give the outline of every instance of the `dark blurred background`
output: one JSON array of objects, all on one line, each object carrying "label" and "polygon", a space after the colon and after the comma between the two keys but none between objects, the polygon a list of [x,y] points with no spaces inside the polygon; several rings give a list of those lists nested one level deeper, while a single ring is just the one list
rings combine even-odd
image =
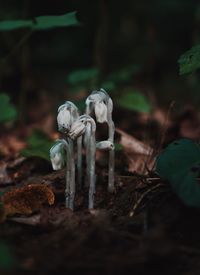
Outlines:
[{"label": "dark blurred background", "polygon": [[[1,92],[9,94],[17,109],[20,120],[31,118],[31,108],[45,108],[45,103],[55,111],[58,105],[67,99],[77,101],[79,106],[83,106],[82,99],[93,89],[103,87],[110,93],[114,100],[128,94],[128,98],[121,98],[126,108],[126,102],[134,101],[132,110],[145,111],[160,106],[168,108],[171,101],[175,100],[177,110],[182,108],[186,104],[200,104],[199,87],[199,77],[197,73],[187,76],[179,76],[178,60],[181,54],[199,42],[200,14],[200,5],[198,0],[154,0],[150,1],[144,0],[137,1],[129,0],[122,1],[104,0],[93,1],[89,0],[62,0],[54,2],[48,1],[20,1],[2,0],[0,6],[0,20],[28,19],[43,15],[61,15],[68,12],[77,11],[78,26],[63,27],[34,32],[26,38],[28,29],[20,29],[0,32],[0,78]],[[135,91],[137,96],[132,98]]]}]

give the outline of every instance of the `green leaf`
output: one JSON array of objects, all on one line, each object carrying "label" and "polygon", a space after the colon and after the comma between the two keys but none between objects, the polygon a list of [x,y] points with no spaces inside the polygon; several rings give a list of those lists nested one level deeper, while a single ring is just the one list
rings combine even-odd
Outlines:
[{"label": "green leaf", "polygon": [[78,22],[76,16],[76,12],[71,12],[66,14],[58,16],[40,16],[35,18],[35,22],[33,26],[33,30],[45,30],[54,28],[59,27],[63,27],[74,26],[78,24]]},{"label": "green leaf", "polygon": [[197,180],[200,168],[200,145],[191,140],[187,139],[182,139],[172,143],[161,153],[157,159],[156,170],[161,177],[168,180],[176,194],[179,196],[184,203],[190,206],[196,207],[200,207],[200,186]]},{"label": "green leaf", "polygon": [[187,51],[182,55],[181,56],[178,61],[179,65],[179,71],[180,75],[186,74],[194,72],[198,69],[200,68],[200,45],[198,45],[191,48],[191,49]]},{"label": "green leaf", "polygon": [[91,68],[89,69],[85,69],[77,70],[72,72],[68,75],[67,82],[71,85],[79,85],[96,79],[99,75],[99,70],[95,68]]},{"label": "green leaf", "polygon": [[6,20],[1,22],[0,23],[0,31],[9,31],[22,28],[31,28],[32,26],[32,21],[30,20]]},{"label": "green leaf", "polygon": [[0,123],[3,122],[11,121],[15,119],[16,119],[17,113],[17,112],[13,104],[11,103],[10,102],[10,98],[7,94],[3,93],[0,93]]},{"label": "green leaf", "polygon": [[150,112],[152,107],[151,108],[150,101],[149,103],[147,99],[142,93],[135,91],[129,91],[121,97],[119,98],[118,103],[120,106],[126,109],[132,110],[134,111],[143,112],[147,113]]},{"label": "green leaf", "polygon": [[131,81],[134,74],[138,72],[140,69],[138,65],[132,65],[127,67],[126,67],[119,70],[115,72],[114,72],[108,76],[108,80],[113,81],[115,83],[126,83]]},{"label": "green leaf", "polygon": [[50,148],[53,146],[53,141],[50,140],[47,135],[46,136],[43,132],[36,130],[38,131],[33,132],[33,133],[27,140],[27,148],[21,151],[21,154],[26,157],[39,157],[45,159],[49,161],[50,160],[49,153]]},{"label": "green leaf", "polygon": [[9,20],[1,21],[0,24],[0,31],[9,31],[24,28],[30,28],[37,31],[38,30],[46,30],[59,27],[65,27],[78,25],[78,21],[76,17],[76,12],[71,12],[63,15],[53,16],[41,16],[37,17],[33,20]]}]

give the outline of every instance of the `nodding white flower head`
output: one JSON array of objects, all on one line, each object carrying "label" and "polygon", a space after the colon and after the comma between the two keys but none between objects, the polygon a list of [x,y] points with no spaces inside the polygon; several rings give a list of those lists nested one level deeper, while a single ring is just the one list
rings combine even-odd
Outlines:
[{"label": "nodding white flower head", "polygon": [[107,93],[102,89],[99,91],[93,91],[91,95],[90,94],[86,100],[87,112],[88,114],[91,113],[92,109],[94,108],[96,118],[97,122],[102,123],[107,122],[107,114],[108,112],[107,107],[108,109],[107,105],[109,97]]},{"label": "nodding white flower head", "polygon": [[86,127],[84,123],[82,121],[78,120],[76,121],[72,124],[72,125],[70,130],[68,134],[70,138],[74,140],[75,139],[84,134],[85,132]]},{"label": "nodding white flower head", "polygon": [[107,140],[99,142],[96,144],[96,147],[97,149],[109,151],[114,149],[114,145],[111,141]]},{"label": "nodding white flower head", "polygon": [[103,89],[99,91],[94,91],[87,97],[86,101],[86,105],[93,104],[97,103],[95,102],[106,101],[107,97],[107,93],[104,93]]},{"label": "nodding white flower head", "polygon": [[58,127],[59,131],[66,133],[68,133],[73,122],[78,118],[79,114],[78,109],[72,102],[68,101],[66,101],[65,104],[61,105],[58,109],[58,114],[57,119]]},{"label": "nodding white flower head", "polygon": [[94,107],[95,113],[96,118],[97,122],[102,123],[109,121],[107,119],[107,108],[106,104],[102,101],[98,101],[100,102],[96,102]]},{"label": "nodding white flower head", "polygon": [[67,145],[67,142],[63,140],[58,140],[54,146],[50,149],[50,157],[53,169],[54,170],[59,170],[63,168],[65,163],[65,156],[64,158],[65,150],[65,145]]}]

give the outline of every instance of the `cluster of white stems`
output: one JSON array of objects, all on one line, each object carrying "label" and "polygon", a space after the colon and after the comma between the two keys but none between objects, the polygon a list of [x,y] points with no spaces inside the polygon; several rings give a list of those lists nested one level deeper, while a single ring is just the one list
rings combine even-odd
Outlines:
[{"label": "cluster of white stems", "polygon": [[[95,184],[96,180],[95,169],[95,161],[96,149],[105,150],[109,150],[109,162],[108,185],[108,190],[113,193],[114,189],[114,133],[115,129],[112,117],[113,104],[111,99],[104,89],[100,89],[100,91],[94,91],[86,100],[86,114],[80,115],[77,107],[72,102],[68,101],[59,107],[58,110],[57,122],[59,131],[65,134],[65,139],[57,140],[55,144],[50,151],[50,156],[53,169],[58,170],[66,166],[66,186],[65,195],[67,208],[74,209],[75,185],[75,164],[74,141],[77,141],[77,171],[78,175],[77,179],[80,186],[82,186],[82,146],[84,143],[86,150],[86,166],[87,176],[86,178],[89,183],[89,209],[93,209],[94,207]],[[108,138],[107,140],[96,143],[96,124],[91,115],[93,111],[94,111],[97,122],[102,123],[106,122],[108,125]]]}]

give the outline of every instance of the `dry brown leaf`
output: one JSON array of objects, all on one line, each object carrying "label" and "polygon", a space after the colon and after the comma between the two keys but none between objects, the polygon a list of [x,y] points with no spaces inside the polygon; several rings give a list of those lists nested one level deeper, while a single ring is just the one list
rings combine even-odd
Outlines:
[{"label": "dry brown leaf", "polygon": [[29,185],[19,188],[12,189],[12,190],[7,192],[3,195],[2,200],[4,206],[5,212],[7,216],[12,216],[16,214],[22,214],[27,215],[31,214],[36,211],[40,210],[43,204],[47,204],[51,205],[54,204],[55,198],[54,194],[50,187],[46,185],[42,184],[29,184]]},{"label": "dry brown leaf", "polygon": [[120,134],[121,136],[120,144],[123,146],[124,150],[130,152],[138,154],[148,155],[148,156],[152,154],[153,150],[150,146],[142,142],[130,135],[118,128],[117,127],[116,132]]},{"label": "dry brown leaf", "polygon": [[116,132],[120,134],[121,138],[119,143],[123,146],[124,150],[125,153],[128,159],[128,171],[131,172],[136,172],[139,174],[145,174],[154,167],[154,159],[155,158],[151,157],[153,153],[153,149],[148,145],[142,142],[130,135],[120,129],[116,129]]}]

